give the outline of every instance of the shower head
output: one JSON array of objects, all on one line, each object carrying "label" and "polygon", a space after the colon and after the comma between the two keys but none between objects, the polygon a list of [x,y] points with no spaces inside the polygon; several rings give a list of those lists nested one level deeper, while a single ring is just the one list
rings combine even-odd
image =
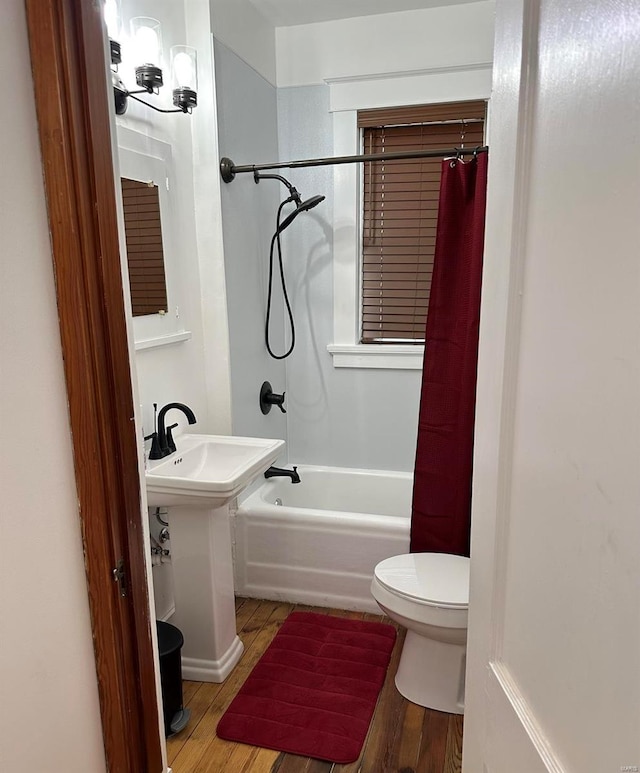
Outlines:
[{"label": "shower head", "polygon": [[324,200],[325,200],[325,196],[321,195],[316,195],[308,199],[297,206],[297,212],[307,211],[315,207]]},{"label": "shower head", "polygon": [[296,209],[291,212],[280,224],[278,229],[280,233],[287,228],[300,213],[312,209],[324,200],[326,196],[316,195],[304,201],[296,201]]}]

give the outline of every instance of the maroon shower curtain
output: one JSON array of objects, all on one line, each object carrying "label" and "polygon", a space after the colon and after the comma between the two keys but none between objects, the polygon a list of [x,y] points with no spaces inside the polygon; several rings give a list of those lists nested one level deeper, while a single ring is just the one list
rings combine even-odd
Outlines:
[{"label": "maroon shower curtain", "polygon": [[467,162],[443,160],[433,275],[425,337],[425,348],[414,482],[410,548],[412,552],[443,552],[469,556],[472,463],[479,320],[486,194],[487,153],[482,153]]}]

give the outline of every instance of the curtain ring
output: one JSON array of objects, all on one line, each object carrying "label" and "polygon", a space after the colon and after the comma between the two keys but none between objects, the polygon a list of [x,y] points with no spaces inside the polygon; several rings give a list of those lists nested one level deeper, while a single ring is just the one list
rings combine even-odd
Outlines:
[{"label": "curtain ring", "polygon": [[462,149],[460,148],[454,147],[455,153],[455,157],[451,158],[450,163],[450,168],[454,168],[461,159],[462,155]]}]

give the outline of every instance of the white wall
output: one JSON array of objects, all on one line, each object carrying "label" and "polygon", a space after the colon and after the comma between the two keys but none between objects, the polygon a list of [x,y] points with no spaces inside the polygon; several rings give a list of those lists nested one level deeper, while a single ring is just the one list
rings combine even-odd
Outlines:
[{"label": "white wall", "polygon": [[486,265],[481,322],[474,491],[467,714],[465,721],[465,771],[582,771],[636,770],[640,762],[640,390],[640,263],[637,256],[640,239],[640,103],[633,99],[640,76],[640,6],[632,0],[612,4],[583,0],[578,14],[567,0],[534,3],[498,2],[495,87],[487,221]]},{"label": "white wall", "polygon": [[279,87],[318,84],[329,78],[377,73],[408,71],[432,67],[456,67],[461,63],[487,63],[492,59],[494,0],[442,7],[366,16],[341,20],[275,28],[249,0],[209,0],[214,36],[270,83]]},{"label": "white wall", "polygon": [[95,668],[72,457],[72,451],[59,334],[51,256],[31,79],[24,6],[22,0],[5,0],[0,11],[0,69],[10,73],[16,92],[0,126],[0,143],[6,150],[0,186],[0,216],[2,279],[0,283],[2,386],[2,498],[1,529],[4,553],[0,562],[2,699],[0,713],[0,768],[9,771],[96,773],[105,770]]},{"label": "white wall", "polygon": [[[130,18],[139,15],[152,15],[162,23],[165,73],[165,85],[159,95],[144,98],[162,108],[172,108],[168,64],[171,45],[187,43],[198,48],[199,104],[192,114],[160,114],[130,100],[127,114],[116,118],[116,126],[135,133],[133,143],[130,132],[120,144],[125,148],[144,148],[147,137],[167,144],[171,150],[172,210],[162,212],[163,224],[169,224],[176,237],[176,249],[165,257],[165,262],[174,264],[173,281],[168,283],[169,311],[165,318],[155,314],[152,321],[158,336],[184,329],[191,333],[190,340],[166,346],[137,350],[136,369],[145,433],[150,433],[152,425],[152,403],[185,402],[195,411],[198,421],[194,431],[228,432],[230,428],[229,361],[222,240],[212,41],[209,31],[211,23],[207,1],[175,3],[170,0],[122,0],[123,40],[123,62],[121,73],[127,87],[135,84],[126,60],[132,56],[126,33]],[[186,423],[180,413],[171,415],[184,427]]]},{"label": "white wall", "polygon": [[203,363],[209,413],[208,427],[210,432],[224,434],[231,433],[231,405],[230,354],[223,241],[221,197],[222,183],[219,172],[220,153],[218,139],[215,70],[211,14],[207,0],[189,1],[185,5],[187,42],[198,50],[199,72],[199,93],[197,110],[191,115],[194,209],[199,270],[200,292],[203,332]]},{"label": "white wall", "polygon": [[[119,134],[119,144],[123,147],[143,147],[147,137],[154,138],[167,144],[171,150],[170,172],[174,189],[170,191],[172,210],[162,212],[163,225],[169,225],[176,236],[174,252],[165,249],[165,263],[179,266],[174,272],[167,265],[167,273],[172,275],[167,287],[169,310],[166,316],[155,315],[144,320],[155,325],[156,334],[161,336],[178,328],[191,332],[191,340],[164,346],[137,351],[135,366],[145,434],[152,432],[154,401],[160,407],[170,401],[184,402],[192,408],[198,420],[196,431],[207,431],[210,421],[204,366],[201,288],[195,213],[193,149],[192,135],[194,115],[160,114],[130,100],[126,115],[115,118],[118,129],[124,128],[136,133],[133,142]],[[122,4],[122,20],[124,31],[128,30],[130,17],[151,15],[161,21],[165,64],[165,81],[169,84],[168,55],[171,45],[186,43],[186,26],[184,4],[163,0],[125,0]],[[133,57],[126,33],[122,38],[123,56],[122,76],[129,89],[135,85],[132,69],[127,64]],[[171,89],[169,85],[161,89],[160,96],[150,96],[147,101],[164,108],[171,108]],[[170,417],[184,426],[186,422],[182,414],[176,412]]]},{"label": "white wall", "polygon": [[255,7],[249,0],[210,0],[212,23],[211,29],[216,39],[235,52],[239,57],[272,85],[276,85],[276,65],[275,28]]},{"label": "white wall", "polygon": [[462,65],[485,64],[492,62],[494,1],[368,16],[280,28],[276,29],[277,83],[279,87],[318,84],[328,79],[360,77],[372,74],[409,72],[435,68],[457,68]]}]

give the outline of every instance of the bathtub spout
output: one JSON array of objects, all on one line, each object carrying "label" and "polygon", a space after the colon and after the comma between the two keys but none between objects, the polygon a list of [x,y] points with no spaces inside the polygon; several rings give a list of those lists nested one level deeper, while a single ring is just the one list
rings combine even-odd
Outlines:
[{"label": "bathtub spout", "polygon": [[293,465],[293,470],[289,470],[273,466],[268,468],[264,474],[264,478],[279,477],[290,477],[292,483],[294,484],[302,482],[297,471],[297,467]]}]

